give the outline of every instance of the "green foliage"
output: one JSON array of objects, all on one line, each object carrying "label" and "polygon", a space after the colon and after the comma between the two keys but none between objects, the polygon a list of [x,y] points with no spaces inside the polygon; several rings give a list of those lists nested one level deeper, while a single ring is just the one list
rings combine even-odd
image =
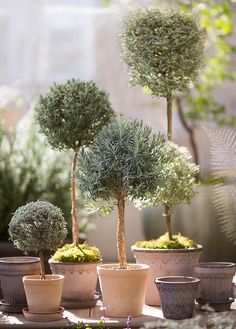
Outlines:
[{"label": "green foliage", "polygon": [[180,235],[173,235],[173,239],[171,240],[170,241],[169,237],[167,233],[156,239],[145,241],[136,241],[135,246],[140,248],[157,249],[187,249],[197,247],[197,244],[192,240],[186,237],[179,234]]},{"label": "green foliage", "polygon": [[196,182],[196,175],[199,169],[195,164],[188,162],[191,156],[187,149],[183,147],[179,147],[175,144],[169,141],[166,145],[165,151],[169,158],[169,161],[163,164],[161,176],[163,179],[163,184],[158,185],[154,193],[151,193],[141,200],[136,200],[136,207],[153,207],[159,205],[167,205],[171,213],[172,213],[178,205],[185,203],[190,203],[196,192],[197,183]]},{"label": "green foliage", "polygon": [[72,79],[63,84],[54,84],[46,95],[40,97],[38,104],[36,106],[36,116],[41,128],[41,132],[45,134],[52,147],[60,150],[69,149],[79,149],[80,147],[90,145],[92,141],[99,131],[110,119],[114,115],[107,94],[99,89],[93,81],[86,82],[78,80]]},{"label": "green foliage", "polygon": [[117,200],[121,194],[127,199],[142,198],[149,192],[154,191],[160,180],[161,167],[163,166],[163,162],[167,161],[164,151],[165,142],[163,136],[159,134],[152,134],[150,128],[138,121],[127,121],[119,118],[114,120],[100,132],[89,150],[83,150],[79,155],[79,162],[80,170],[78,178],[81,190],[87,197],[97,200],[97,199],[110,200],[110,199]]},{"label": "green foliage", "polygon": [[76,262],[80,263],[91,262],[96,262],[100,261],[101,257],[99,249],[95,247],[90,246],[86,244],[80,244],[76,246],[77,245],[71,244],[67,244],[57,250],[53,256],[52,255],[53,260],[61,262]]},{"label": "green foliage", "polygon": [[100,319],[97,323],[93,323],[92,328],[90,325],[83,323],[85,322],[80,322],[77,324],[71,324],[70,326],[70,324],[63,328],[70,329],[105,329],[105,328],[109,329],[109,327],[106,327],[103,321],[101,320]]},{"label": "green foliage", "polygon": [[162,11],[158,9],[149,9],[145,8],[136,10],[129,15],[127,20],[124,24],[124,29],[122,35],[123,58],[129,69],[132,84],[148,88],[153,95],[167,97],[175,91],[185,92],[191,82],[195,81],[202,64],[204,47],[204,40],[203,33],[199,26],[197,19],[191,14],[183,13],[173,10]]},{"label": "green foliage", "polygon": [[54,250],[62,244],[67,234],[66,223],[61,209],[48,202],[43,201],[29,202],[25,205],[18,208],[11,219],[9,226],[9,232],[10,238],[14,243],[17,248],[25,252],[29,252],[32,251],[37,252],[45,250]]}]

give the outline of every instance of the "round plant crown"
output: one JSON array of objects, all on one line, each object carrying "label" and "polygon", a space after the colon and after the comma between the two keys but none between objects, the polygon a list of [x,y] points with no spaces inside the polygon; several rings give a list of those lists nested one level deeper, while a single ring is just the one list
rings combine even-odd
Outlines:
[{"label": "round plant crown", "polygon": [[60,246],[61,246],[67,234],[66,223],[61,209],[48,202],[42,201],[37,201],[35,202],[31,202],[17,209],[13,216],[9,225],[9,232],[10,238],[14,243],[17,248],[25,252],[33,251],[37,252],[45,250],[56,250]]},{"label": "round plant crown", "polygon": [[118,118],[110,123],[100,132],[89,150],[82,150],[79,154],[79,164],[80,170],[78,177],[81,190],[88,198],[108,200],[112,199],[117,200],[121,195],[126,198],[128,197],[132,199],[139,197],[144,197],[148,191],[154,191],[161,178],[161,170],[163,163],[167,160],[164,152],[165,140],[163,136],[159,134],[153,134],[150,128],[138,120],[128,121]]},{"label": "round plant crown", "polygon": [[196,80],[198,72],[202,65],[204,49],[204,38],[203,33],[199,26],[198,21],[194,15],[190,14],[182,13],[173,9],[164,11],[157,9],[146,9],[137,9],[130,13],[124,25],[122,36],[123,59],[128,66],[130,76],[130,80],[133,85],[138,85],[148,88],[152,94],[156,96],[167,97],[176,91],[183,92],[188,88],[191,82]]},{"label": "round plant crown", "polygon": [[77,149],[83,146],[88,146],[100,130],[110,119],[114,114],[106,93],[98,88],[96,84],[92,81],[83,81],[72,79],[63,84],[54,84],[46,95],[40,97],[36,107],[36,117],[40,125],[41,132],[45,134],[52,147],[62,150],[65,149]]}]

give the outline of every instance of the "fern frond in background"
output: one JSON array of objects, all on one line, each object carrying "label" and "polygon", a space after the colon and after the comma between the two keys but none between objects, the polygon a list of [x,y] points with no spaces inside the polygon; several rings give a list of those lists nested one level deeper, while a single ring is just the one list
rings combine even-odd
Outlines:
[{"label": "fern frond in background", "polygon": [[231,128],[222,128],[220,129],[207,129],[207,132],[210,144],[210,155],[211,167],[214,178],[224,178],[223,183],[214,185],[212,199],[213,197],[213,203],[216,210],[221,229],[230,240],[236,245],[236,173],[236,130]]}]

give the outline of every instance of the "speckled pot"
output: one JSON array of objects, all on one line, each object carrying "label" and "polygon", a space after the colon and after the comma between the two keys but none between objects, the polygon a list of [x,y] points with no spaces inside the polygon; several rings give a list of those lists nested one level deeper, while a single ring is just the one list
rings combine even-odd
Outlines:
[{"label": "speckled pot", "polygon": [[193,315],[194,303],[197,293],[198,286],[200,281],[198,278],[179,276],[170,276],[168,277],[160,277],[155,279],[155,283],[159,292],[160,296],[162,309],[164,317],[168,319],[178,320],[183,319],[191,318]]},{"label": "speckled pot", "polygon": [[232,293],[232,285],[234,274],[235,276],[236,267],[234,263],[226,262],[203,262],[195,265],[194,270],[194,276],[198,277],[201,281],[200,286],[200,295],[199,297],[203,300],[214,303],[215,302],[221,302],[228,301]]},{"label": "speckled pot", "polygon": [[160,306],[160,298],[155,286],[154,281],[156,277],[171,276],[193,276],[194,266],[198,263],[202,249],[204,249],[200,245],[196,248],[188,249],[155,249],[139,248],[135,246],[132,246],[132,250],[136,261],[136,263],[148,265],[150,268],[148,278],[147,288],[145,302],[146,304],[156,306]]}]

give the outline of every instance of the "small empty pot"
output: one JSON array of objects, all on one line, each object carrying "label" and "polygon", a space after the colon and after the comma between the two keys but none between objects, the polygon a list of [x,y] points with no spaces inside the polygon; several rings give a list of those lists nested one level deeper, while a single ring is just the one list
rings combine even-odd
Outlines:
[{"label": "small empty pot", "polygon": [[155,283],[159,292],[160,296],[162,309],[164,317],[168,319],[173,319],[175,320],[191,318],[193,315],[194,303],[197,293],[198,286],[200,281],[198,278],[181,276],[168,276],[166,277],[159,277],[155,279]]},{"label": "small empty pot", "polygon": [[232,285],[233,277],[235,273],[236,267],[234,263],[226,262],[203,262],[195,265],[194,270],[194,275],[201,280],[200,285],[200,296],[201,300],[204,300],[208,302],[213,303],[227,302],[231,296],[232,290]]}]

